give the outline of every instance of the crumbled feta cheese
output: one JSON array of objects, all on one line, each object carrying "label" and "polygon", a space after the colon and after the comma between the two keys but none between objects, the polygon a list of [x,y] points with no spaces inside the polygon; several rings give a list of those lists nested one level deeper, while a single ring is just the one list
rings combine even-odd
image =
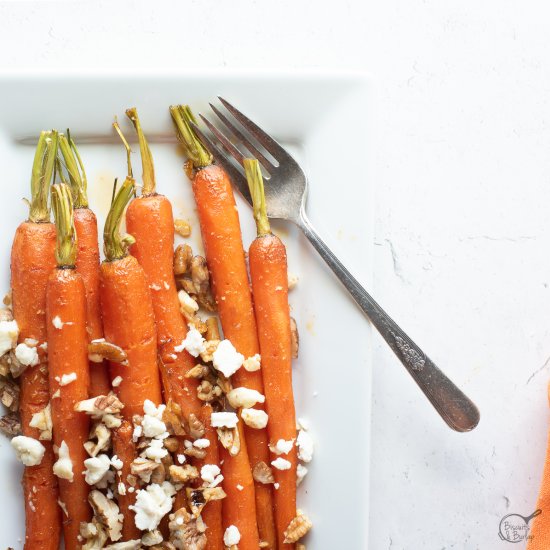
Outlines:
[{"label": "crumbled feta cheese", "polygon": [[225,339],[220,342],[213,354],[213,364],[216,369],[224,374],[224,376],[229,377],[237,371],[242,365],[244,360],[244,356],[236,351],[235,347],[233,345],[229,340]]},{"label": "crumbled feta cheese", "polygon": [[274,446],[270,446],[271,451],[275,454],[280,455],[284,454],[288,454],[292,448],[294,443],[294,439],[290,440],[279,439]]},{"label": "crumbled feta cheese", "polygon": [[112,456],[111,461],[111,465],[117,470],[121,470],[123,466],[123,462],[116,454]]},{"label": "crumbled feta cheese", "polygon": [[121,495],[126,495],[126,487],[124,483],[123,482],[119,482],[117,486],[118,494]]},{"label": "crumbled feta cheese", "polygon": [[200,471],[201,478],[206,482],[210,484],[213,483],[216,478],[220,473],[220,469],[217,465],[213,464],[205,464]]},{"label": "crumbled feta cheese", "polygon": [[304,430],[309,430],[310,426],[310,422],[302,417],[301,417],[299,418],[298,419],[298,428]]},{"label": "crumbled feta cheese", "polygon": [[159,439],[151,439],[149,446],[145,450],[143,454],[146,457],[157,462],[160,462],[162,458],[168,455],[168,450],[163,447],[163,441]]},{"label": "crumbled feta cheese", "polygon": [[225,530],[223,539],[225,546],[230,547],[236,545],[240,542],[241,535],[237,527],[233,525],[231,525]]},{"label": "crumbled feta cheese", "polygon": [[184,464],[186,462],[186,458],[185,455],[181,454],[178,454],[176,457],[179,464]]},{"label": "crumbled feta cheese", "polygon": [[72,482],[74,477],[73,472],[73,464],[70,455],[69,448],[63,439],[58,450],[58,460],[54,463],[53,468],[53,473],[59,478],[68,480]]},{"label": "crumbled feta cheese", "polygon": [[198,311],[199,307],[198,303],[183,289],[178,292],[178,297],[180,304],[182,310],[188,313],[195,313]]},{"label": "crumbled feta cheese", "polygon": [[155,283],[151,283],[153,284],[150,284],[150,289],[157,291],[161,290],[161,287]]},{"label": "crumbled feta cheese", "polygon": [[168,290],[170,289],[170,284],[166,281],[164,281],[163,284],[165,289]]},{"label": "crumbled feta cheese", "polygon": [[151,400],[147,399],[144,402],[143,409],[145,414],[156,418],[162,420],[163,415],[167,405],[161,404],[157,407]]},{"label": "crumbled feta cheese", "polygon": [[313,452],[313,440],[309,434],[305,430],[301,430],[298,435],[296,443],[298,448],[298,456],[300,460],[307,463],[312,460]]},{"label": "crumbled feta cheese", "polygon": [[52,440],[52,431],[53,427],[51,413],[51,407],[49,402],[48,405],[41,411],[34,413],[29,424],[30,427],[40,430],[39,440]]},{"label": "crumbled feta cheese", "polygon": [[16,345],[19,332],[18,323],[14,320],[10,321],[0,321],[0,355],[4,354],[11,349]]},{"label": "crumbled feta cheese", "polygon": [[43,458],[45,451],[45,447],[36,439],[30,437],[19,435],[21,436],[16,436],[11,439],[11,444],[15,451],[18,459],[26,466],[32,466],[39,465]]},{"label": "crumbled feta cheese", "polygon": [[185,440],[183,441],[185,449],[189,449],[193,447],[193,443],[189,440]]},{"label": "crumbled feta cheese", "polygon": [[57,329],[62,329],[62,328],[64,324],[59,316],[55,316],[52,320],[52,322],[53,326]]},{"label": "crumbled feta cheese", "polygon": [[289,460],[279,457],[278,458],[272,461],[271,460],[271,465],[277,469],[280,470],[287,470],[291,468],[291,464]]},{"label": "crumbled feta cheese", "polygon": [[288,289],[291,290],[296,287],[297,284],[299,280],[298,276],[297,276],[294,274],[288,273]]},{"label": "crumbled feta cheese", "polygon": [[128,492],[131,493],[133,493],[135,490],[135,488],[131,486],[128,488]]},{"label": "crumbled feta cheese", "polygon": [[15,349],[15,355],[18,361],[22,364],[28,366],[36,366],[39,362],[39,358],[38,353],[36,347],[30,347],[24,343],[20,343]]},{"label": "crumbled feta cheese", "polygon": [[65,386],[71,383],[77,379],[77,374],[74,372],[68,374],[64,374],[60,377],[55,377],[58,382],[60,386]]},{"label": "crumbled feta cheese", "polygon": [[143,436],[151,438],[156,437],[162,435],[166,430],[166,426],[164,422],[155,417],[146,414],[143,418],[142,423]]},{"label": "crumbled feta cheese", "polygon": [[119,387],[123,379],[121,376],[116,376],[112,381],[112,386],[115,387]]},{"label": "crumbled feta cheese", "polygon": [[247,426],[257,429],[261,429],[265,428],[268,422],[268,414],[264,411],[251,408],[244,408],[241,412],[241,417]]},{"label": "crumbled feta cheese", "polygon": [[242,491],[244,488],[241,484],[237,484],[236,487],[239,491]]},{"label": "crumbled feta cheese", "polygon": [[259,370],[261,367],[261,358],[260,354],[255,354],[255,355],[248,358],[243,362],[243,367],[246,371],[250,372],[254,372]]},{"label": "crumbled feta cheese", "polygon": [[212,412],[211,415],[211,426],[215,428],[222,427],[235,428],[238,422],[238,418],[236,414],[232,412]]},{"label": "crumbled feta cheese", "polygon": [[94,485],[102,479],[109,470],[111,463],[109,456],[105,454],[101,454],[84,460],[84,465],[86,469],[84,473],[85,475],[85,481],[90,485]]},{"label": "crumbled feta cheese", "polygon": [[185,349],[188,353],[194,357],[197,357],[206,350],[205,340],[200,332],[191,324],[188,332],[185,338],[179,346],[175,346],[174,349],[176,352],[180,352]]},{"label": "crumbled feta cheese", "polygon": [[277,482],[273,484],[274,488],[277,490],[279,489],[280,485],[280,483],[277,483]]},{"label": "crumbled feta cheese", "polygon": [[141,437],[143,431],[141,425],[135,425],[133,430],[133,434],[132,436],[133,442],[137,442],[139,438],[140,437]]},{"label": "crumbled feta cheese", "polygon": [[139,529],[150,531],[156,529],[164,516],[172,510],[172,497],[176,492],[174,487],[170,482],[165,482],[161,485],[157,484],[149,484],[146,489],[137,490],[136,503],[129,508],[135,511],[135,524]]},{"label": "crumbled feta cheese", "polygon": [[238,387],[231,390],[227,395],[228,401],[233,408],[250,408],[259,403],[265,403],[265,396],[255,390],[244,387]]},{"label": "crumbled feta cheese", "polygon": [[297,464],[297,485],[299,485],[303,480],[307,474],[308,472],[308,468],[301,464]]},{"label": "crumbled feta cheese", "polygon": [[204,438],[199,438],[201,439],[198,439],[193,442],[193,446],[199,449],[204,449],[210,446],[210,442],[208,439]]},{"label": "crumbled feta cheese", "polygon": [[58,388],[54,393],[53,395],[52,393],[52,399],[59,398],[60,398],[60,389]]}]

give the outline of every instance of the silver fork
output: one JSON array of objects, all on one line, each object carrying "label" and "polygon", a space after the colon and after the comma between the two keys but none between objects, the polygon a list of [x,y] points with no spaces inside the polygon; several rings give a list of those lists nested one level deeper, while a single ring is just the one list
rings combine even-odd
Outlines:
[{"label": "silver fork", "polygon": [[[251,205],[251,200],[246,180],[241,169],[244,157],[251,156],[256,157],[269,177],[265,182],[265,188],[268,217],[289,220],[297,225],[349,292],[357,304],[377,329],[446,423],[454,430],[464,432],[474,429],[479,421],[479,412],[475,404],[435,365],[378,304],[351,274],[315,231],[304,212],[308,186],[307,177],[293,157],[274,139],[227,101],[219,97],[228,114],[210,104],[211,108],[225,128],[251,155],[244,155],[234,143],[204,116],[200,115],[202,120],[225,150],[238,164],[233,163],[210,137],[194,124],[194,129],[209,148],[215,159],[228,173],[233,183]],[[272,162],[262,151],[262,147],[276,162]]]}]

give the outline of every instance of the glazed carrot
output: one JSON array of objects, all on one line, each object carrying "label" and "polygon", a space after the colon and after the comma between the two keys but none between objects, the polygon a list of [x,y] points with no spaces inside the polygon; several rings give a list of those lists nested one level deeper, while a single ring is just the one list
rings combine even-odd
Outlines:
[{"label": "glazed carrot", "polygon": [[[145,273],[151,292],[156,323],[159,350],[170,343],[177,346],[185,339],[188,330],[181,312],[173,270],[174,238],[174,222],[171,204],[167,197],[157,193],[152,155],[141,127],[136,108],[126,111],[135,126],[139,139],[143,169],[143,181],[142,194],[130,202],[126,215],[126,227],[135,240],[129,251],[137,258]],[[196,360],[184,350],[177,352],[172,347],[169,354],[164,353],[161,372],[166,400],[171,399],[179,405],[186,420],[192,412],[199,416],[202,404],[197,395],[198,380],[192,378],[185,378],[185,374],[196,365]]]},{"label": "glazed carrot", "polygon": [[[249,264],[261,355],[262,372],[266,402],[266,408],[269,418],[267,427],[271,445],[275,446],[279,440],[296,441],[296,419],[292,383],[290,314],[288,300],[288,278],[286,248],[280,239],[271,232],[266,210],[262,176],[258,161],[245,159],[244,166],[253,203],[258,235],[249,248]],[[274,479],[279,485],[278,490],[274,491],[275,515],[279,550],[289,550],[295,548],[295,544],[284,544],[284,532],[296,515],[296,479],[297,457],[296,446],[292,445],[291,451],[281,456],[291,463],[291,467],[286,470],[273,469]]]},{"label": "glazed carrot", "polygon": [[[69,177],[74,205],[74,224],[76,229],[78,248],[76,267],[77,271],[83,279],[86,291],[87,313],[87,332],[90,341],[103,338],[103,330],[99,294],[99,269],[100,259],[98,241],[97,219],[93,211],[88,207],[87,186],[87,178],[81,158],[75,144],[67,129],[67,136],[61,135],[59,145]],[[95,362],[90,360],[90,396],[107,395],[111,389],[107,361]]]},{"label": "glazed carrot", "polygon": [[[187,106],[170,107],[172,116],[177,126],[178,134],[195,169],[192,179],[192,186],[197,206],[206,256],[224,335],[246,359],[259,353],[259,347],[238,214],[229,178],[223,169],[213,164],[211,155],[196,136],[189,123],[195,119]],[[269,548],[276,548],[276,539],[271,490],[271,486],[256,482],[255,486],[256,516],[260,540],[267,543]],[[238,422],[245,436],[250,466],[254,468],[260,461],[269,464],[268,439],[266,429],[242,428],[243,422]],[[240,531],[239,520],[244,515],[241,510],[237,515],[234,499],[242,502],[243,498],[235,493],[234,486],[236,482],[224,470],[224,488],[230,497],[224,502],[224,525],[235,524]],[[260,372],[249,372],[242,367],[232,377],[233,385],[246,387],[263,393],[263,385]],[[240,463],[231,476],[245,475],[244,447],[237,456]],[[223,449],[224,469],[232,467],[236,459],[231,459]]]},{"label": "glazed carrot", "polygon": [[123,414],[126,419],[131,421],[134,415],[143,413],[144,400],[149,399],[158,406],[162,401],[161,388],[157,360],[156,332],[152,302],[146,277],[137,260],[128,254],[127,249],[134,239],[128,235],[121,237],[119,231],[124,209],[133,194],[134,180],[128,176],[113,201],[105,224],[104,235],[104,245],[105,259],[100,266],[100,295],[103,317],[105,338],[123,349],[127,355],[127,364],[111,363],[111,378],[120,376],[123,380],[115,389],[124,406]]},{"label": "glazed carrot", "polygon": [[[46,321],[46,288],[48,279],[55,266],[55,227],[50,221],[48,202],[49,187],[55,160],[58,140],[56,132],[42,132],[38,143],[32,171],[31,188],[32,194],[29,218],[17,228],[11,251],[11,281],[13,313],[20,330],[19,339],[20,343],[29,338],[44,344],[47,340]],[[24,468],[23,482],[26,522],[25,550],[33,550],[37,548],[56,550],[59,545],[61,529],[61,511],[56,503],[58,496],[58,485],[52,469],[55,459],[51,441],[41,441],[46,449],[41,464]],[[26,368],[21,377],[20,414],[23,435],[39,439],[39,429],[29,427],[33,415],[42,411],[49,404],[49,391],[47,365],[42,355],[40,364]]]},{"label": "glazed carrot", "polygon": [[[89,486],[84,479],[84,462],[88,457],[84,446],[89,434],[89,416],[74,410],[77,403],[88,398],[89,386],[88,357],[88,339],[86,331],[86,293],[82,278],[75,269],[77,249],[72,213],[72,202],[70,189],[64,184],[57,184],[52,187],[52,204],[57,228],[56,267],[48,279],[46,300],[50,398],[54,441],[59,451],[60,462],[54,464],[54,472],[58,475],[60,499],[67,513],[63,523],[65,549],[70,550],[82,547],[78,539],[80,522],[88,522],[91,518],[91,509],[88,503]],[[64,447],[69,456],[72,466],[61,471],[58,467],[64,455]]]},{"label": "glazed carrot", "polygon": [[122,495],[119,493],[117,500],[120,512],[123,516],[122,541],[141,539],[141,531],[136,527],[134,519],[135,513],[128,508],[135,504],[136,495],[135,491],[131,492],[128,490],[131,486],[128,480],[128,476],[131,475],[131,465],[137,455],[133,438],[133,427],[130,421],[123,420],[121,426],[115,429],[112,434],[113,453],[122,461],[122,466],[119,479],[125,486],[126,494]]}]

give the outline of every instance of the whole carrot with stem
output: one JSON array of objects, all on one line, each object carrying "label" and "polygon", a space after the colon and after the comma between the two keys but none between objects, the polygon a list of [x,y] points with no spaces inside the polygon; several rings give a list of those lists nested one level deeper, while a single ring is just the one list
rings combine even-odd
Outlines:
[{"label": "whole carrot with stem", "polygon": [[[224,335],[246,359],[260,353],[238,214],[229,177],[222,168],[213,164],[211,154],[195,134],[190,124],[195,120],[188,106],[172,106],[170,110],[180,139],[195,170],[192,176],[192,186],[197,206],[206,256]],[[271,486],[256,481],[255,486],[256,517],[260,540],[272,548],[276,548],[276,537]],[[243,421],[238,423],[244,433],[250,466],[254,468],[261,463],[269,464],[268,438],[266,430],[246,426],[242,428]],[[263,394],[263,384],[260,372],[250,372],[241,367],[232,377],[233,384],[255,390]],[[226,482],[223,489],[230,495],[226,505],[224,501],[224,524],[239,520],[235,516],[236,509],[231,503],[232,498],[243,501],[234,491],[233,483]],[[235,475],[244,475],[245,462],[244,448],[236,457],[239,462]],[[224,458],[232,467],[234,462],[223,449]]]},{"label": "whole carrot with stem", "polygon": [[[249,264],[260,347],[266,406],[269,419],[267,427],[272,448],[281,440],[294,442],[296,438],[296,419],[292,383],[292,360],[290,315],[288,299],[288,277],[286,248],[280,239],[271,232],[269,221],[267,217],[262,175],[258,161],[254,159],[245,159],[243,163],[253,203],[253,210],[257,228],[257,237],[249,247]],[[274,493],[275,515],[279,550],[290,550],[295,548],[295,544],[285,544],[285,531],[296,515],[296,480],[297,458],[296,446],[293,444],[290,450],[281,456],[291,464],[287,470],[272,469],[278,488]]]},{"label": "whole carrot with stem", "polygon": [[[20,224],[16,231],[11,252],[11,281],[13,313],[19,327],[19,339],[21,343],[28,339],[33,339],[44,345],[47,339],[46,316],[46,288],[48,279],[55,266],[55,227],[50,221],[50,214],[48,206],[48,195],[56,157],[58,140],[57,131],[41,132],[32,168],[30,212],[28,220]],[[51,441],[41,441],[46,450],[40,465],[25,467],[23,482],[26,521],[25,550],[40,548],[54,550],[58,548],[61,531],[61,509],[57,506],[58,484],[52,470],[55,458]],[[38,429],[29,427],[33,415],[44,410],[49,402],[49,389],[47,363],[42,355],[39,363],[26,369],[21,376],[20,410],[22,431],[25,436],[39,439],[40,433]]]},{"label": "whole carrot with stem", "polygon": [[[89,341],[103,338],[103,330],[99,294],[99,274],[100,256],[99,252],[97,219],[94,213],[89,207],[87,192],[87,179],[83,163],[75,143],[67,129],[67,135],[60,135],[59,147],[67,171],[73,199],[74,209],[74,223],[76,230],[78,249],[76,264],[76,269],[83,279],[86,291],[87,315],[87,332]],[[111,388],[107,362],[101,359],[100,361],[90,361],[90,395],[95,396],[108,394]]]},{"label": "whole carrot with stem", "polygon": [[[59,460],[54,466],[54,472],[59,478],[59,491],[66,515],[63,522],[64,539],[67,550],[81,548],[79,537],[80,522],[88,522],[91,518],[91,509],[88,503],[89,486],[84,479],[84,462],[88,457],[84,446],[89,434],[89,416],[75,411],[76,404],[88,398],[89,387],[88,340],[86,329],[86,293],[83,280],[75,268],[77,255],[76,232],[74,227],[71,191],[66,184],[57,184],[52,187],[52,202],[57,232],[56,260],[58,265],[49,276],[46,299],[50,398],[54,440],[59,452]],[[70,460],[70,469],[62,465],[66,459]]]},{"label": "whole carrot with stem", "polygon": [[132,421],[133,416],[143,414],[143,403],[148,399],[158,406],[162,401],[161,387],[157,362],[157,341],[153,307],[146,277],[136,258],[128,254],[128,248],[135,240],[129,235],[121,236],[119,232],[124,210],[134,193],[134,180],[128,175],[114,199],[105,224],[104,233],[104,247],[105,259],[100,266],[100,297],[103,315],[104,331],[106,339],[122,348],[127,356],[127,361],[123,364],[111,362],[110,368],[112,379],[120,376],[122,380],[116,388],[117,395],[124,405],[123,414],[127,420]]}]

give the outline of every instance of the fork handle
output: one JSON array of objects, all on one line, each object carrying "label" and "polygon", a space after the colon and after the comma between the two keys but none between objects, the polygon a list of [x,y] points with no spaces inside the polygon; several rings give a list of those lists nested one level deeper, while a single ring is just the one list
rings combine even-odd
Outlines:
[{"label": "fork handle", "polygon": [[369,294],[340,261],[316,232],[303,211],[297,224],[311,243],[349,292],[355,301],[379,332],[448,426],[459,432],[470,431],[476,427],[480,418],[478,408],[425,354],[405,333]]}]

